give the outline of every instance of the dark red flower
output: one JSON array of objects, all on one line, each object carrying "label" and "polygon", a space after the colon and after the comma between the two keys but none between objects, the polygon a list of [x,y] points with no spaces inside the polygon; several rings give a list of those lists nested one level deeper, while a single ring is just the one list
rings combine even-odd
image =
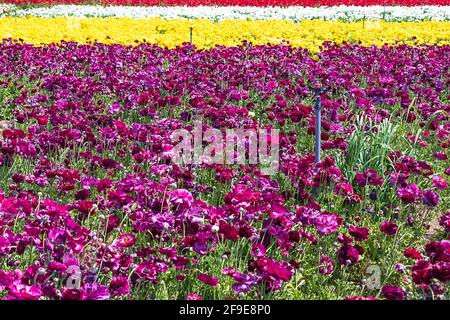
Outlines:
[{"label": "dark red flower", "polygon": [[402,288],[390,285],[386,285],[382,288],[381,292],[385,298],[389,299],[390,300],[404,300],[406,297],[405,291]]},{"label": "dark red flower", "polygon": [[369,229],[366,227],[358,227],[351,225],[349,227],[349,232],[352,237],[357,241],[365,241],[368,239],[369,233]]},{"label": "dark red flower", "polygon": [[389,221],[384,221],[386,222],[382,222],[380,226],[380,231],[387,235],[391,236],[396,234],[398,230],[398,226],[394,223]]}]

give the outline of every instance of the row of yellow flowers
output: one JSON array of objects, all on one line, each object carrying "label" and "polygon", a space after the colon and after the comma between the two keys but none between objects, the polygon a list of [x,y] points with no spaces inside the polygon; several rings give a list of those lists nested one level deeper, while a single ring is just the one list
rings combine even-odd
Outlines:
[{"label": "row of yellow flowers", "polygon": [[193,26],[193,42],[199,48],[210,48],[218,44],[229,46],[241,44],[244,39],[255,44],[272,43],[278,43],[283,40],[289,41],[293,46],[307,48],[313,51],[317,51],[319,46],[325,41],[333,41],[339,43],[344,41],[353,42],[361,41],[363,45],[391,43],[398,41],[410,44],[418,43],[437,44],[441,45],[450,44],[450,22],[429,21],[421,22],[387,22],[383,21],[347,22],[308,20],[297,23],[281,20],[256,21],[244,20],[225,20],[221,22],[214,22],[204,19],[190,21],[181,19],[173,20],[166,20],[158,18],[137,19],[129,18],[83,18],[67,17],[49,18],[27,17],[6,17],[0,19],[0,38],[23,39],[26,43],[37,44],[56,42],[63,40],[83,43],[97,41],[105,43],[130,44],[135,44],[136,40],[149,42],[172,48],[183,43],[189,41],[189,28]]}]

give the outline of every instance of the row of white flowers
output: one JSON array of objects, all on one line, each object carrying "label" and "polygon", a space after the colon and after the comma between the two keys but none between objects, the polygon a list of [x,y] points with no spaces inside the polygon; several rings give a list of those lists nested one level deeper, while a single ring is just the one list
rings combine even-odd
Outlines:
[{"label": "row of white flowers", "polygon": [[186,6],[168,7],[101,6],[69,5],[58,5],[46,7],[37,7],[23,8],[14,5],[0,4],[0,16],[29,16],[46,17],[65,16],[88,17],[127,17],[138,18],[159,17],[167,19],[194,19],[203,18],[218,21],[226,19],[246,19],[263,20],[278,19],[296,21],[307,19],[338,20],[352,21],[365,19],[369,20],[384,19],[388,21],[414,21],[431,20],[450,21],[450,6],[416,6],[412,7],[400,6],[389,7],[379,6],[344,6],[322,7],[300,7],[296,6],[288,7],[216,7],[206,6],[190,7]]}]

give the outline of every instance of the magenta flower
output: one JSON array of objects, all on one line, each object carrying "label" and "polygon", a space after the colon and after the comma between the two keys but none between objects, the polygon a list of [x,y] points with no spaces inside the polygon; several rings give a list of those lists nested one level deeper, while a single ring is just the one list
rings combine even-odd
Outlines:
[{"label": "magenta flower", "polygon": [[413,248],[408,248],[403,251],[405,257],[410,258],[416,260],[422,259],[422,255],[421,254],[417,249]]},{"label": "magenta flower", "polygon": [[441,216],[439,222],[442,227],[444,227],[445,232],[450,233],[450,211]]},{"label": "magenta flower", "polygon": [[439,160],[448,160],[448,156],[445,153],[441,152],[436,152],[434,155],[435,158]]},{"label": "magenta flower", "polygon": [[179,190],[175,190],[170,193],[170,202],[175,206],[183,206],[190,207],[193,201],[193,197],[191,193],[188,191],[184,189],[177,189]]},{"label": "magenta flower", "polygon": [[130,247],[134,245],[136,241],[136,237],[132,234],[128,233],[126,234],[122,234],[118,239],[118,246],[121,247]]},{"label": "magenta flower", "polygon": [[406,187],[397,189],[397,193],[398,197],[405,203],[412,203],[416,201],[420,196],[421,193],[419,188],[414,184],[408,184]]},{"label": "magenta flower", "polygon": [[112,278],[109,285],[109,290],[113,296],[118,296],[118,297],[127,295],[130,291],[130,284],[127,277],[121,276],[117,276],[113,278]]},{"label": "magenta flower", "polygon": [[349,244],[344,244],[338,251],[338,260],[341,265],[349,266],[355,264],[361,259],[361,255],[363,252],[362,248],[358,246],[354,246]]},{"label": "magenta flower", "polygon": [[404,300],[406,297],[405,291],[402,288],[390,285],[386,285],[382,288],[381,292],[385,298],[386,298],[389,300]]},{"label": "magenta flower", "polygon": [[217,277],[206,275],[208,274],[203,273],[199,273],[198,275],[198,279],[202,282],[208,285],[213,287],[217,286],[219,282]]},{"label": "magenta flower", "polygon": [[5,298],[8,300],[37,300],[41,297],[42,293],[39,287],[32,285],[30,286],[18,283],[13,283],[8,287],[9,289],[9,295]]},{"label": "magenta flower", "polygon": [[260,257],[264,257],[266,255],[266,251],[265,247],[261,244],[256,244],[256,243],[252,245],[252,251],[251,249],[252,255],[252,256],[262,258]]},{"label": "magenta flower", "polygon": [[320,258],[319,267],[319,272],[324,275],[329,275],[333,273],[334,269],[334,264],[332,259],[328,256],[323,256]]},{"label": "magenta flower", "polygon": [[441,176],[434,176],[432,180],[433,186],[437,189],[441,190],[445,190],[448,186],[448,182]]}]

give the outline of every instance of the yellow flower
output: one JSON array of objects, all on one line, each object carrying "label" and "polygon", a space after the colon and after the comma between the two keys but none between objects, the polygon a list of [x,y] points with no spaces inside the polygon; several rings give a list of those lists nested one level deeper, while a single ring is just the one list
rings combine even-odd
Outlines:
[{"label": "yellow flower", "polygon": [[417,22],[387,22],[383,21],[349,22],[310,20],[305,20],[298,23],[282,20],[255,21],[251,20],[225,20],[221,22],[213,22],[207,19],[189,20],[180,19],[168,20],[157,18],[136,19],[132,18],[87,18],[65,17],[49,18],[27,17],[5,17],[0,19],[0,38],[22,39],[27,43],[38,45],[44,43],[58,42],[62,40],[84,43],[95,41],[128,45],[133,45],[144,40],[148,42],[172,48],[190,40],[190,27],[193,27],[193,42],[199,49],[207,49],[217,45],[236,46],[246,40],[254,44],[279,43],[284,40],[296,47],[303,47],[315,52],[319,51],[319,46],[325,41],[330,41],[338,43],[347,42],[354,43],[360,41],[364,45],[382,45],[386,43],[391,44],[397,42],[409,44],[424,43],[441,45],[450,44],[450,22],[431,21]]}]

